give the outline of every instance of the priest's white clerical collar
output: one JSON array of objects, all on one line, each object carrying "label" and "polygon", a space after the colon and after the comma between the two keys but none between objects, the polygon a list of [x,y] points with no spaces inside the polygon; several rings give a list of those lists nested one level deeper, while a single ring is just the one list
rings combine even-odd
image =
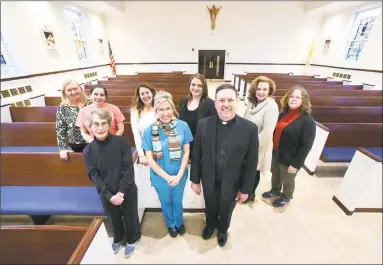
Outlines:
[{"label": "priest's white clerical collar", "polygon": [[222,124],[226,125],[228,123],[226,121],[222,121],[221,120]]}]

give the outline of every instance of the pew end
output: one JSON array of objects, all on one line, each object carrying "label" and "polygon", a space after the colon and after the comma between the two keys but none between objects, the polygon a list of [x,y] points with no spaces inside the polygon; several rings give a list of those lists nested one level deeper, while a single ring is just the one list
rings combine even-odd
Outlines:
[{"label": "pew end", "polygon": [[94,264],[98,263],[107,264],[116,264],[116,258],[110,246],[111,242],[109,238],[102,218],[94,218],[89,226],[48,225],[39,226],[31,225],[1,225],[0,257],[0,264]]},{"label": "pew end", "polygon": [[344,211],[346,215],[351,215],[355,212],[382,212],[382,158],[375,155],[363,148],[358,147],[347,170],[339,188],[333,197],[333,201]]},{"label": "pew end", "polygon": [[304,163],[304,168],[307,172],[308,174],[313,175],[314,175],[317,164],[322,152],[325,145],[330,132],[330,129],[323,125],[317,122],[316,123],[316,133],[313,145]]}]

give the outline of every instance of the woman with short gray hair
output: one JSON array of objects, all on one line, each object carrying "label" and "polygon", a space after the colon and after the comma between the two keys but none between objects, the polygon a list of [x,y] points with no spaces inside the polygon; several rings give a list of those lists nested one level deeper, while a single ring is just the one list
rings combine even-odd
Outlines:
[{"label": "woman with short gray hair", "polygon": [[89,177],[96,187],[106,214],[111,221],[114,233],[114,239],[111,247],[116,255],[120,251],[122,239],[126,237],[125,257],[130,257],[133,253],[136,246],[136,242],[141,238],[137,204],[137,187],[135,183],[135,176],[131,148],[128,139],[122,136],[114,135],[109,132],[112,121],[112,117],[108,110],[97,108],[90,111],[87,121],[90,129],[94,136],[94,140],[86,146],[83,152],[86,168]]}]

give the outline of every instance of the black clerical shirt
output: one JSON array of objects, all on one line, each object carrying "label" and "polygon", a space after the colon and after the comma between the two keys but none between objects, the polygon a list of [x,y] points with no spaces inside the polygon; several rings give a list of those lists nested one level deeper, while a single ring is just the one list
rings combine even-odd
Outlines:
[{"label": "black clerical shirt", "polygon": [[233,129],[233,125],[235,122],[235,117],[229,121],[225,122],[221,120],[218,117],[217,127],[216,148],[216,180],[221,182],[222,180],[223,171],[226,159],[227,153],[227,142],[231,139],[227,139],[227,137],[229,133],[229,131]]},{"label": "black clerical shirt", "polygon": [[96,138],[84,148],[83,155],[87,171],[89,177],[96,186],[96,188],[99,194],[108,200],[118,192],[124,193],[128,190],[128,186],[135,183],[134,170],[131,150],[128,139],[122,136],[113,135],[109,133],[108,137],[103,141],[96,140]]}]

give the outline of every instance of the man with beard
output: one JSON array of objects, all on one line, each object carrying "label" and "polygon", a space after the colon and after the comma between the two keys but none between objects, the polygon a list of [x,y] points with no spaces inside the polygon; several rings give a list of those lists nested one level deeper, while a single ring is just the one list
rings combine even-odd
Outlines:
[{"label": "man with beard", "polygon": [[227,231],[230,225],[231,217],[237,201],[239,203],[245,202],[251,192],[255,181],[258,159],[258,131],[256,125],[236,115],[236,110],[238,102],[238,95],[235,87],[229,84],[223,84],[216,89],[216,93],[215,105],[218,115],[211,116],[200,120],[198,123],[194,144],[193,156],[191,166],[191,175],[192,189],[197,195],[201,195],[201,179],[206,209],[206,226],[203,231],[202,237],[206,240],[212,236],[214,229],[218,229],[218,245],[223,246],[226,244],[228,236]]}]

